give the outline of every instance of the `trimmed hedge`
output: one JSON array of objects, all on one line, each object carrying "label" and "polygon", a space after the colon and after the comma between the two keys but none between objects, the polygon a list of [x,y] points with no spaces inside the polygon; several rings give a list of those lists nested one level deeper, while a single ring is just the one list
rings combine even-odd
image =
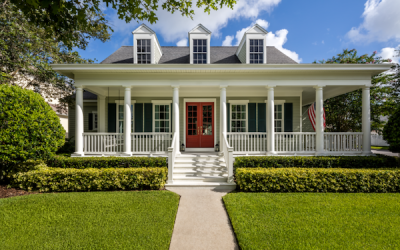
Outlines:
[{"label": "trimmed hedge", "polygon": [[62,191],[89,191],[112,190],[151,189],[156,190],[163,188],[167,179],[167,168],[107,168],[97,169],[93,168],[81,169],[77,169],[71,168],[67,169],[59,168],[40,168],[42,169],[25,172],[21,172],[14,175],[12,181],[12,186],[21,188],[28,191],[37,190],[41,192]]},{"label": "trimmed hedge", "polygon": [[399,168],[399,160],[395,157],[378,155],[376,156],[311,156],[290,156],[286,157],[278,156],[260,156],[238,157],[235,158],[234,167],[235,169],[240,168],[341,168],[364,169],[371,169],[384,168],[386,169]]},{"label": "trimmed hedge", "polygon": [[102,168],[151,168],[162,167],[167,168],[167,158],[163,157],[73,157],[57,156],[52,158],[46,162],[49,167],[58,168],[74,168],[78,169],[95,168],[99,169]]},{"label": "trimmed hedge", "polygon": [[249,169],[242,168],[236,170],[236,182],[241,190],[245,191],[260,192],[326,192],[365,193],[377,193],[400,192],[400,170],[378,170],[356,169],[315,169],[293,168],[267,169],[263,168]]}]

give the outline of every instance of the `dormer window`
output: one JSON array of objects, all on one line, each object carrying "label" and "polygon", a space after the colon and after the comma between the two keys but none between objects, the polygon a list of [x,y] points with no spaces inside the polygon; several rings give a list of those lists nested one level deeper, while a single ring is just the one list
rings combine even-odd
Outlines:
[{"label": "dormer window", "polygon": [[193,64],[207,64],[207,40],[205,39],[193,39]]},{"label": "dormer window", "polygon": [[140,64],[151,64],[151,40],[149,39],[138,39],[137,42],[137,63]]},{"label": "dormer window", "polygon": [[265,62],[263,61],[264,55],[264,40],[262,39],[250,39],[250,60],[250,64],[262,64]]}]

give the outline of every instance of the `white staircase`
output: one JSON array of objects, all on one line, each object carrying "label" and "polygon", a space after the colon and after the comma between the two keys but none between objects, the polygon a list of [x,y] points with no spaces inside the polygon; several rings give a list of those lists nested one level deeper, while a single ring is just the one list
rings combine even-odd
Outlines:
[{"label": "white staircase", "polygon": [[233,183],[227,183],[228,171],[227,167],[225,163],[224,157],[216,154],[204,152],[206,153],[184,153],[175,157],[173,173],[173,183],[169,184],[166,184],[166,187],[208,187],[222,189],[233,189],[237,186]]}]

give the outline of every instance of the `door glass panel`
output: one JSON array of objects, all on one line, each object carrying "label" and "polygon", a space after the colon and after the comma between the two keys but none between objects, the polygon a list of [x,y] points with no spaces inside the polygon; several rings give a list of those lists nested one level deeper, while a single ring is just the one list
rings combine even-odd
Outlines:
[{"label": "door glass panel", "polygon": [[202,131],[202,135],[211,135],[213,134],[212,127],[212,114],[211,109],[212,111],[212,106],[210,105],[206,105],[204,106],[203,107],[203,118]]},{"label": "door glass panel", "polygon": [[188,117],[191,117],[189,118],[188,119],[188,135],[197,135],[197,106],[188,106]]}]

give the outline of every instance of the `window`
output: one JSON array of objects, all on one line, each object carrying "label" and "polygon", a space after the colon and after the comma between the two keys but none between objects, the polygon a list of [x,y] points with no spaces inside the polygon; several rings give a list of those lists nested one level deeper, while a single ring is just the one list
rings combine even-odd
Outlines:
[{"label": "window", "polygon": [[97,112],[93,112],[93,118],[92,123],[93,121],[93,127],[92,125],[93,130],[97,130],[98,126],[98,117]]},{"label": "window", "polygon": [[250,64],[261,64],[263,63],[264,51],[264,44],[263,46],[264,40],[260,39],[250,39]]},{"label": "window", "polygon": [[170,105],[168,104],[155,104],[154,106],[155,114],[154,112],[155,117],[154,118],[155,124],[154,129],[155,127],[155,132],[170,132]]},{"label": "window", "polygon": [[274,106],[274,120],[275,132],[283,132],[283,105],[281,104],[279,104]]},{"label": "window", "polygon": [[138,39],[137,42],[137,63],[140,64],[151,64],[151,40],[149,39]]},{"label": "window", "polygon": [[194,39],[193,42],[193,64],[207,64],[207,40],[205,39]]},{"label": "window", "polygon": [[247,114],[246,116],[247,105],[241,105],[243,104],[238,105],[232,104],[231,107],[231,132],[246,132],[246,128]]},{"label": "window", "polygon": [[[124,129],[124,104],[118,104],[117,105],[117,132],[119,133],[123,133]],[[133,123],[134,125],[133,116],[133,111],[134,109],[132,104],[131,106],[131,132],[134,132],[134,128]],[[120,102],[122,103],[124,101]]]}]

